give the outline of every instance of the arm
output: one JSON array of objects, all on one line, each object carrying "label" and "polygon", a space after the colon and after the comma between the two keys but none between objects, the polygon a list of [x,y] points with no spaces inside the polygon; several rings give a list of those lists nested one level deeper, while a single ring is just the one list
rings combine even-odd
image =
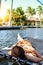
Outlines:
[{"label": "arm", "polygon": [[34,49],[34,51],[39,58],[43,58],[42,57],[38,51]]},{"label": "arm", "polygon": [[42,61],[42,58],[37,57],[32,55],[31,53],[29,54],[30,53],[25,53],[26,58],[31,61],[34,62],[38,62]]}]

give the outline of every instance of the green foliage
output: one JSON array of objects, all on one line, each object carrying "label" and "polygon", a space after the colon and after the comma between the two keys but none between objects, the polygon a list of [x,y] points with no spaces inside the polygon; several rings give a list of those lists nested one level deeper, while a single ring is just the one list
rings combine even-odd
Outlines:
[{"label": "green foliage", "polygon": [[37,9],[38,11],[42,11],[42,7],[39,5]]},{"label": "green foliage", "polygon": [[[11,22],[13,26],[17,25],[17,26],[21,25],[25,25],[30,26],[30,25],[27,21],[26,23],[26,18],[24,10],[23,11],[22,7],[18,7],[17,9],[12,9],[12,11]],[[30,7],[27,7],[26,13],[27,11],[28,15],[32,15],[36,14],[36,13],[35,9],[29,6]],[[7,21],[9,21],[10,15],[10,9],[7,9],[6,14],[4,18],[5,23]],[[39,7],[38,5],[37,10],[39,14],[43,13],[42,11],[42,7],[40,5]],[[43,18],[40,20],[43,21]],[[3,21],[1,18],[0,21]]]},{"label": "green foliage", "polygon": [[41,14],[43,9],[42,8],[41,6],[38,6],[37,9],[39,16]]},{"label": "green foliage", "polygon": [[41,22],[43,22],[43,18],[41,18]]},{"label": "green foliage", "polygon": [[29,8],[28,6],[26,12],[30,15],[32,15],[36,13],[35,9],[29,6]]},{"label": "green foliage", "polygon": [[0,26],[2,26],[3,19],[1,17],[0,20]]},{"label": "green foliage", "polygon": [[36,12],[34,8],[32,10],[32,15],[36,14]]},{"label": "green foliage", "polygon": [[4,21],[2,20],[4,19],[0,18],[0,22]]},{"label": "green foliage", "polygon": [[6,22],[9,21],[9,16],[7,14],[4,18],[5,23]]},{"label": "green foliage", "polygon": [[18,7],[16,10],[16,12],[20,15],[24,15],[24,10],[23,12],[22,7]]}]

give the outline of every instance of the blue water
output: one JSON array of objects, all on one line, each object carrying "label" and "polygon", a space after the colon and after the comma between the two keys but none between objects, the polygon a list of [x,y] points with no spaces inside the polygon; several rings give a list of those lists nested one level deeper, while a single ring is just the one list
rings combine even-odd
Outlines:
[{"label": "blue water", "polygon": [[39,39],[43,40],[43,28],[25,28],[27,29],[16,30],[18,29],[14,30],[0,30],[0,48],[3,48],[8,46],[8,47],[17,42],[17,34],[20,33],[21,37],[24,37],[22,38],[27,37],[28,38],[29,37],[37,39]]}]

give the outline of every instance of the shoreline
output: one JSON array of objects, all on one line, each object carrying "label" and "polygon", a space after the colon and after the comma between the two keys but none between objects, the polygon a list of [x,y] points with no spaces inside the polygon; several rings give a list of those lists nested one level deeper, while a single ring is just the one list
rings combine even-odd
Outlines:
[{"label": "shoreline", "polygon": [[43,28],[43,27],[34,27],[22,26],[0,26],[0,30],[8,30],[19,29],[31,28]]}]

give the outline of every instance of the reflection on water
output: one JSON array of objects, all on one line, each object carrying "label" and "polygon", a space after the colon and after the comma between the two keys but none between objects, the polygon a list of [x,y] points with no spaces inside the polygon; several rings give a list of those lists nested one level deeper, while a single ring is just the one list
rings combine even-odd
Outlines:
[{"label": "reflection on water", "polygon": [[0,48],[6,47],[7,46],[11,46],[13,44],[17,42],[17,35],[19,32],[22,37],[28,37],[26,38],[30,37],[43,40],[43,28],[26,28],[28,29],[18,30],[0,30]]}]

